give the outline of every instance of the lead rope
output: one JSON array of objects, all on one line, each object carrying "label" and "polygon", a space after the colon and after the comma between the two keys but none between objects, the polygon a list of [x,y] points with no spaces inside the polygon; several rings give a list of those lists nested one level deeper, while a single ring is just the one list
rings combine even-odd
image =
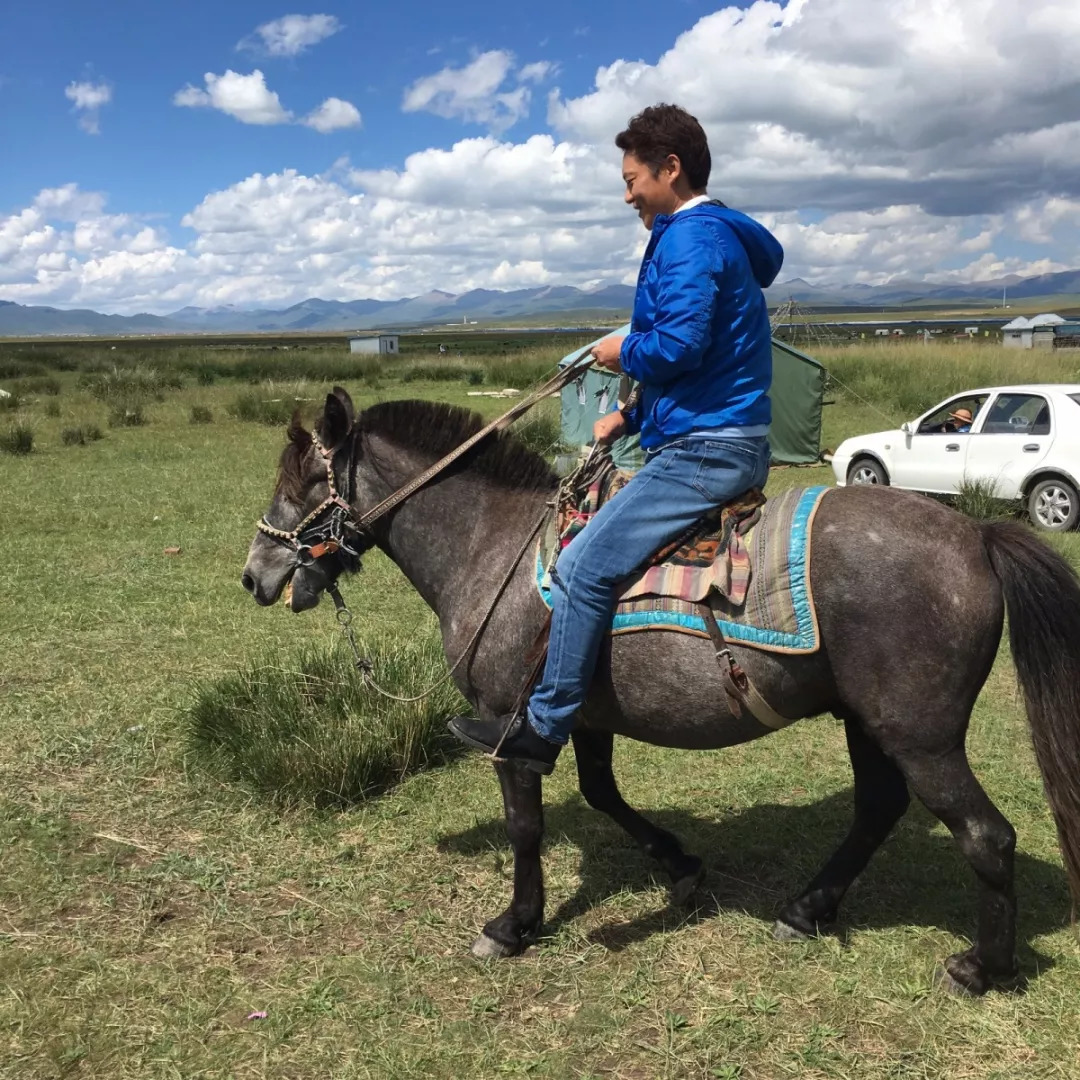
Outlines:
[{"label": "lead rope", "polygon": [[373,678],[373,665],[369,658],[361,656],[352,627],[353,614],[346,604],[335,582],[327,588],[334,602],[337,620],[353,652],[356,669],[367,686],[384,697],[402,703],[414,703],[427,697],[450,678],[476,645],[498,602],[547,516],[547,504],[536,524],[530,531],[525,541],[499,585],[491,604],[457,661],[434,683],[420,694],[406,697],[394,694],[379,686]]}]

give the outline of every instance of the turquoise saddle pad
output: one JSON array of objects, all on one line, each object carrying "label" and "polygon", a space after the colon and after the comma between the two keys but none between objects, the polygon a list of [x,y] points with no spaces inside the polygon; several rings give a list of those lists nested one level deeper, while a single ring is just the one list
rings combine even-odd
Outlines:
[{"label": "turquoise saddle pad", "polygon": [[[813,520],[828,487],[821,486],[791,490],[767,499],[759,520],[745,537],[751,556],[752,575],[745,603],[739,609],[730,605],[718,592],[709,600],[723,635],[728,641],[768,651],[788,653],[813,653],[821,646],[810,581],[811,533]],[[708,632],[695,604],[670,596],[646,596],[616,605],[610,634],[663,630],[708,637]],[[548,571],[541,543],[536,550],[536,584],[541,597],[549,609],[552,605]]]}]

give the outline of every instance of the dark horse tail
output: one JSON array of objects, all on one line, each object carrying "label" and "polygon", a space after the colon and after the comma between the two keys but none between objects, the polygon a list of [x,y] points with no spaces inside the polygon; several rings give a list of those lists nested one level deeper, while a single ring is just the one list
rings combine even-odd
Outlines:
[{"label": "dark horse tail", "polygon": [[1062,855],[1074,901],[1080,903],[1080,580],[1067,562],[1026,527],[1015,523],[994,523],[983,526],[983,534],[990,561],[1002,587],[1009,621],[1011,650],[1025,702],[1036,755],[1047,797],[1057,826]]}]

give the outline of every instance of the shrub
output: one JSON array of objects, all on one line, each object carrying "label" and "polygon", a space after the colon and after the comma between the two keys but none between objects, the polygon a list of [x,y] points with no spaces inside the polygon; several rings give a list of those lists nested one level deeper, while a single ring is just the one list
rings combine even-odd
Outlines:
[{"label": "shrub", "polygon": [[199,385],[204,386],[212,385],[216,380],[216,373],[212,367],[204,365],[199,367],[196,372],[196,380]]},{"label": "shrub", "polygon": [[212,411],[209,407],[201,405],[192,405],[190,410],[189,421],[192,424],[206,424],[211,423],[213,419],[213,415]]},{"label": "shrub", "polygon": [[76,426],[66,427],[61,431],[61,440],[64,445],[85,445],[90,442],[100,440],[103,436],[101,430],[95,423]]},{"label": "shrub", "polygon": [[0,450],[15,455],[26,455],[32,453],[34,438],[33,430],[24,424],[17,423],[9,426],[5,432],[0,432]]},{"label": "shrub", "polygon": [[11,392],[8,396],[0,397],[0,411],[16,411],[23,405],[23,400],[19,393],[15,392]]},{"label": "shrub", "polygon": [[226,408],[227,413],[239,420],[277,426],[288,423],[296,403],[292,398],[277,398],[269,399],[254,391],[249,391],[238,396]]},{"label": "shrub", "polygon": [[[310,646],[296,658],[286,662],[268,656],[218,680],[200,685],[184,716],[188,744],[195,758],[220,774],[253,787],[281,803],[340,807],[366,798],[430,762],[446,744],[444,722],[465,706],[449,679],[419,702],[395,702],[370,689],[357,673],[352,658],[343,648],[329,651]],[[434,638],[407,641],[383,639],[371,651],[376,682],[392,693],[407,697],[424,691],[445,672],[445,657]]]},{"label": "shrub", "polygon": [[58,396],[62,390],[59,380],[52,376],[30,376],[18,380],[14,387],[14,391],[22,395],[35,395]]},{"label": "shrub", "polygon": [[148,421],[141,404],[133,404],[125,406],[117,406],[110,410],[108,421],[109,427],[131,427],[142,426]]},{"label": "shrub", "polygon": [[61,412],[59,403],[55,401],[48,401],[44,407],[44,412],[47,417],[54,418],[58,418]]}]

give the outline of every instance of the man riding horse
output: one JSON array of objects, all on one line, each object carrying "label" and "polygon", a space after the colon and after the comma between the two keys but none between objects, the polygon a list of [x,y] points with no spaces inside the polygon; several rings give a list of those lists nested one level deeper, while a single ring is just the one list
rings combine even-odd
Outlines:
[{"label": "man riding horse", "polygon": [[763,226],[705,193],[712,163],[706,136],[698,121],[678,106],[659,104],[635,116],[615,141],[623,156],[624,198],[651,232],[638,277],[631,334],[603,339],[592,351],[596,365],[628,375],[641,386],[636,407],[606,415],[596,422],[593,435],[599,444],[639,432],[647,461],[616,498],[607,502],[561,554],[552,574],[553,611],[546,666],[524,709],[493,722],[458,716],[449,727],[462,742],[549,774],[586,697],[614,605],[616,586],[711,510],[767,480],[772,360],[770,324],[762,290],[773,282],[784,260],[781,245]]}]

